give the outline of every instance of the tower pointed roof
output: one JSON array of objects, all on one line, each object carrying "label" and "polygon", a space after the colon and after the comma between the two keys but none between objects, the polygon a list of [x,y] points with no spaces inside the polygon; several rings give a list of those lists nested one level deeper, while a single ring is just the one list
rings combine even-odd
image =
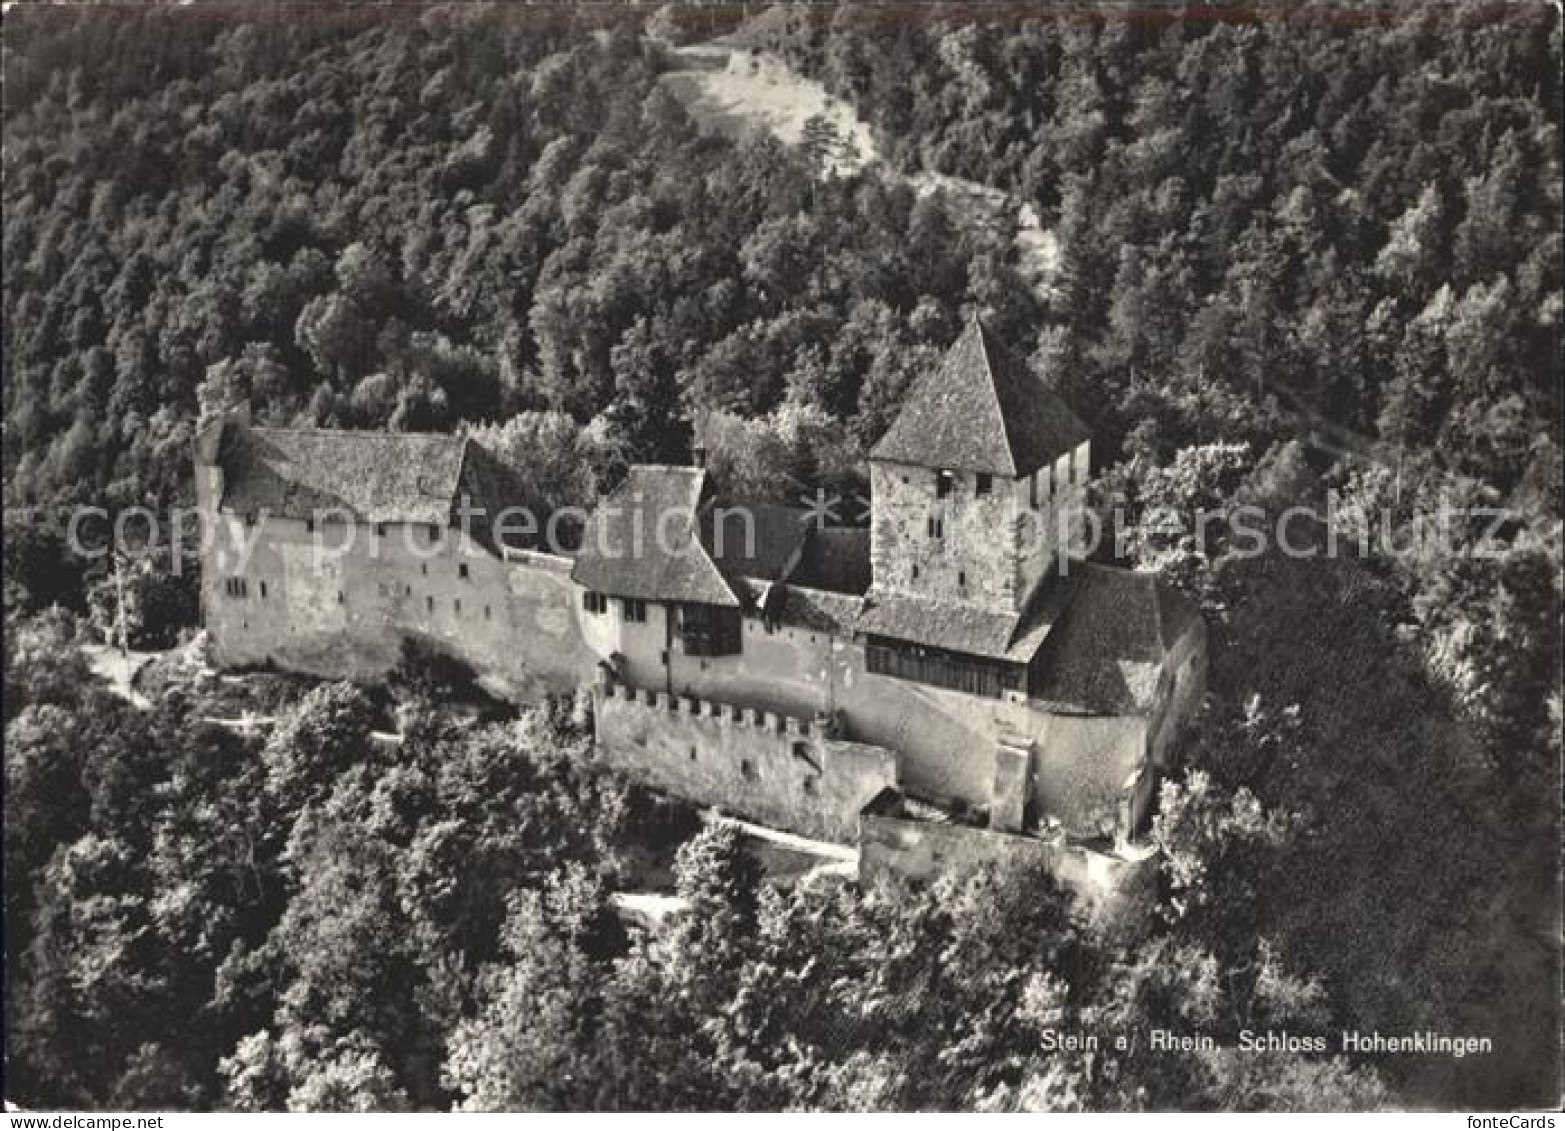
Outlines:
[{"label": "tower pointed roof", "polygon": [[1029,475],[1089,439],[1089,431],[1067,404],[999,341],[978,317],[972,319],[940,363],[915,384],[895,421],[871,452],[871,458],[936,468],[997,474],[1013,478]]}]

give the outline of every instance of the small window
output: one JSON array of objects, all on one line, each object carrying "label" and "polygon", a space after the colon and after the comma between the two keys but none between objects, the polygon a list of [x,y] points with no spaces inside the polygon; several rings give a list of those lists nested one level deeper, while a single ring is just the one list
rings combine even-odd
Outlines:
[{"label": "small window", "polygon": [[918,580],[920,574],[920,570],[918,564],[913,564],[911,567],[911,576],[913,580]]},{"label": "small window", "polygon": [[453,612],[459,615],[462,611],[460,599],[453,599]]},{"label": "small window", "polygon": [[992,493],[993,485],[993,478],[992,474],[979,472],[976,478],[975,493],[980,496],[985,496]]},{"label": "small window", "polygon": [[337,602],[340,606],[345,604],[345,593],[340,590],[337,593]]},{"label": "small window", "polygon": [[961,587],[965,587],[967,583],[965,571],[959,571],[958,578],[960,588]]},{"label": "small window", "polygon": [[441,537],[441,528],[436,524],[429,524],[428,528],[429,540],[430,544],[433,545],[439,542]]},{"label": "small window", "polygon": [[421,573],[424,577],[428,575],[428,562],[424,563],[421,563]]},{"label": "small window", "polygon": [[697,761],[698,756],[696,747],[693,746],[689,748],[688,755],[690,761],[693,762]]},{"label": "small window", "polygon": [[386,532],[386,525],[383,523],[376,523],[374,529],[375,533],[378,538],[384,539]]},{"label": "small window", "polygon": [[805,777],[802,782],[802,789],[804,793],[809,796],[815,796],[817,793],[817,778],[813,777]]},{"label": "small window", "polygon": [[929,537],[936,539],[943,539],[943,518],[931,516],[927,521],[927,528]]},{"label": "small window", "polygon": [[404,596],[411,596],[411,585],[404,585]]},{"label": "small window", "polygon": [[937,473],[937,498],[947,498],[952,492],[954,484],[954,475],[949,471],[942,470]]},{"label": "small window", "polygon": [[313,534],[315,531],[315,522],[313,517],[310,517],[305,520],[306,531]]},{"label": "small window", "polygon": [[264,580],[259,582],[259,595],[262,600],[266,599],[268,594],[268,590],[266,582]]},{"label": "small window", "polygon": [[584,591],[582,600],[584,609],[591,614],[600,615],[607,611],[607,597],[603,594],[591,591]]},{"label": "small window", "polygon": [[426,612],[432,614],[434,611],[434,600],[433,596],[426,596]]},{"label": "small window", "polygon": [[756,776],[754,765],[750,760],[741,760],[740,765],[741,775],[748,780],[753,780]]},{"label": "small window", "polygon": [[228,578],[225,582],[225,591],[230,597],[242,598],[247,595],[247,583],[245,579],[241,578]]},{"label": "small window", "polygon": [[489,605],[485,605],[483,609],[483,615],[485,620],[488,621],[491,619],[491,608]]},{"label": "small window", "polygon": [[465,580],[469,579],[469,566],[465,563],[461,563],[458,568],[459,578]]},{"label": "small window", "polygon": [[647,610],[645,600],[625,598],[622,602],[622,610],[625,621],[632,623],[645,623],[647,619]]}]

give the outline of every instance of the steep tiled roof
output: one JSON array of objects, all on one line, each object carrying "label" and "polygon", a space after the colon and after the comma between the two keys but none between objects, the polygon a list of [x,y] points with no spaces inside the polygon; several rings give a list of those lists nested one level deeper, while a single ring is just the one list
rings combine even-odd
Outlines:
[{"label": "steep tiled roof", "polygon": [[870,587],[872,573],[870,563],[870,531],[866,528],[822,528],[812,530],[799,565],[791,580],[800,585],[843,593],[862,594]]},{"label": "steep tiled roof", "polygon": [[699,538],[700,509],[705,501],[706,474],[702,469],[659,465],[633,465],[618,488],[599,504],[585,530],[572,573],[573,580],[587,588],[607,594],[644,599],[738,607],[742,602]]},{"label": "steep tiled roof", "polygon": [[855,595],[800,586],[790,582],[780,588],[780,598],[775,614],[777,621],[783,624],[808,630],[848,636],[854,632],[863,600]]},{"label": "steep tiled roof", "polygon": [[1072,561],[1067,582],[1070,590],[1063,617],[1039,658],[1033,693],[1037,699],[1070,708],[1104,714],[1140,714],[1150,710],[1156,698],[1158,681],[1169,650],[1187,632],[1200,628],[1200,613],[1188,599],[1154,574]]},{"label": "steep tiled roof", "polygon": [[[472,516],[472,533],[492,546],[497,540],[493,533],[497,522],[507,509],[525,507],[531,496],[527,485],[517,470],[474,440],[469,440],[466,445],[459,481],[459,499],[465,495],[471,506],[481,512]],[[529,536],[524,516],[520,513],[506,516],[505,530],[508,543],[516,549],[542,544],[542,537],[536,530]],[[530,515],[535,526],[543,521],[543,516],[534,512]]]},{"label": "steep tiled roof", "polygon": [[1028,663],[1051,632],[1060,614],[1060,590],[1052,586],[1042,589],[1021,613],[987,610],[962,601],[947,601],[882,592],[872,589],[866,597],[856,627],[862,633],[887,637],[953,652],[1016,663]]},{"label": "steep tiled roof", "polygon": [[871,458],[930,467],[1019,477],[1029,475],[1089,438],[1088,431],[1063,400],[993,337],[981,321],[975,317],[941,362],[914,385],[895,421],[871,452]]},{"label": "steep tiled roof", "polygon": [[744,577],[767,582],[781,580],[797,561],[809,532],[811,513],[803,509],[764,503],[720,503],[703,512],[701,528],[702,541],[713,561],[723,573],[732,577]]},{"label": "steep tiled roof", "polygon": [[359,521],[447,524],[460,493],[466,440],[447,435],[254,428],[226,428],[219,460],[225,472],[221,508],[237,513],[267,513],[281,517],[308,518],[330,508],[343,508]]}]

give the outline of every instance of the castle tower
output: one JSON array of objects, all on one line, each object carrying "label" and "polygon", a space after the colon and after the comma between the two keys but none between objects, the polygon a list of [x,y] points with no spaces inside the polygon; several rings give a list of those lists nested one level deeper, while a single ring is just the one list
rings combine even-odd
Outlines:
[{"label": "castle tower", "polygon": [[1059,396],[999,342],[976,316],[937,367],[916,382],[896,420],[870,454],[872,501],[871,558],[874,594],[965,604],[997,613],[1017,613],[1026,605],[1062,550],[1070,550],[1077,536],[1090,455],[1088,430]]}]

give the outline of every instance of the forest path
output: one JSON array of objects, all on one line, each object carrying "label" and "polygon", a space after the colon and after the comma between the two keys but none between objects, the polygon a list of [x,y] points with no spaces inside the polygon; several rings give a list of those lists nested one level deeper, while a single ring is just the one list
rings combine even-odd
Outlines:
[{"label": "forest path", "polygon": [[823,162],[827,175],[851,175],[875,163],[886,176],[904,181],[921,197],[941,191],[954,206],[954,214],[964,222],[986,228],[1010,227],[1019,270],[1043,300],[1052,296],[1059,267],[1059,246],[1052,232],[1043,228],[1035,208],[989,185],[929,171],[901,175],[885,163],[868,124],[860,119],[851,105],[829,93],[823,85],[794,71],[784,60],[768,53],[752,53],[721,38],[673,50],[678,67],[662,75],[662,84],[678,98],[701,127],[735,137],[757,128],[766,130],[785,144],[798,145],[804,141],[806,122],[818,118],[830,123],[837,142]]}]

